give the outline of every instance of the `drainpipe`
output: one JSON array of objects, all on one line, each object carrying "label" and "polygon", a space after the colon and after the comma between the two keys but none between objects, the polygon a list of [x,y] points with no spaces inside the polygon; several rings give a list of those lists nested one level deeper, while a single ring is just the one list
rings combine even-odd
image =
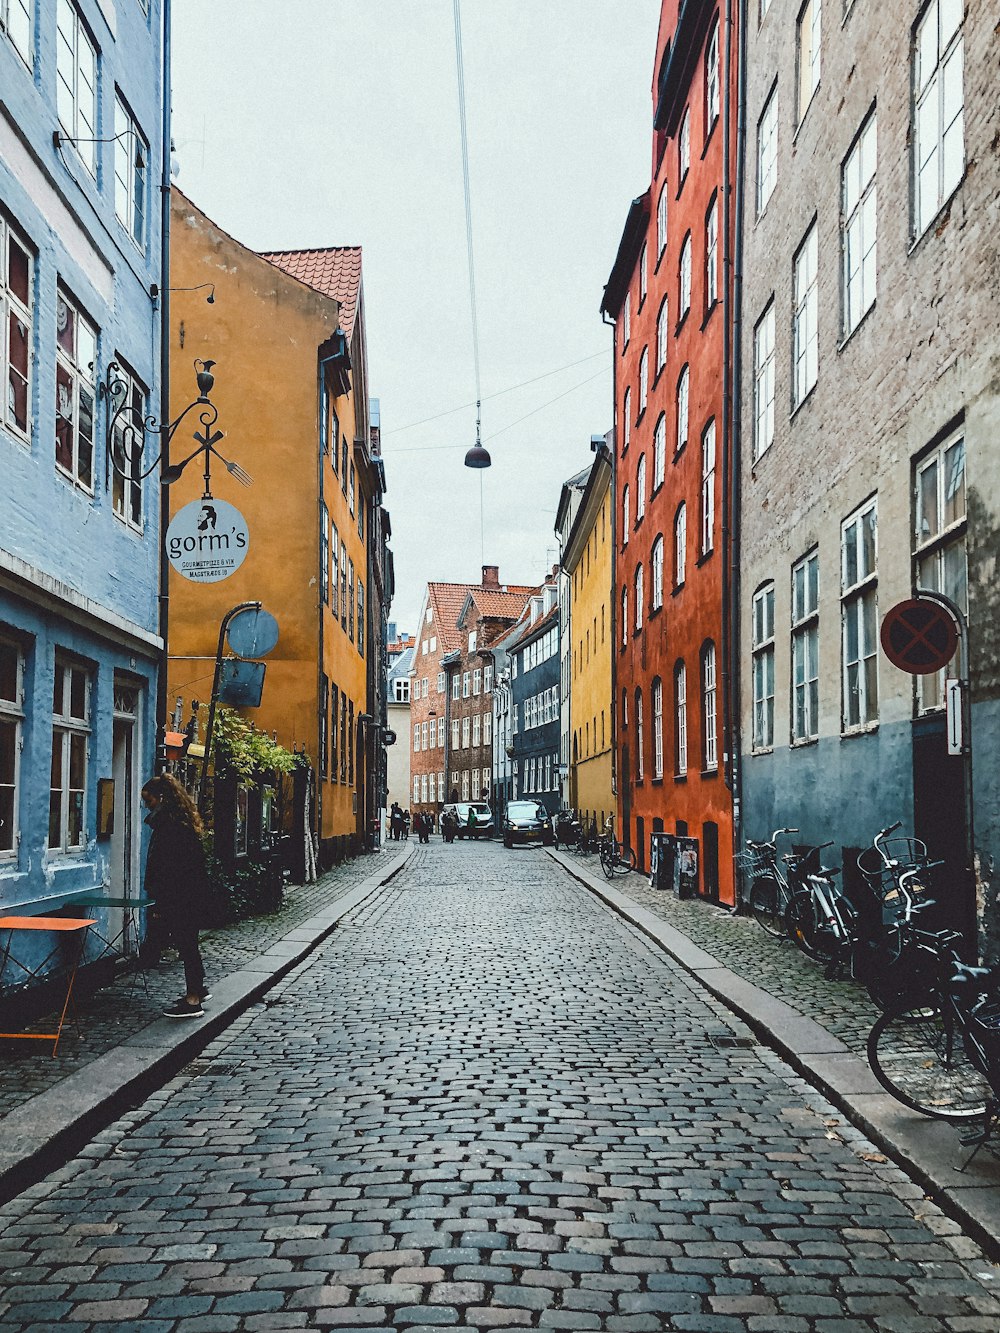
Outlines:
[{"label": "drainpipe", "polygon": [[[317,569],[318,613],[317,707],[317,733],[321,723],[324,706],[329,707],[329,693],[323,702],[319,696],[324,693],[323,678],[325,636],[324,631],[324,604],[322,596],[323,570],[319,567],[322,556],[322,513],[325,500],[325,474],[324,463],[325,451],[317,448],[317,473],[318,491],[317,524],[319,532]],[[323,414],[325,407],[324,387],[325,383],[324,367],[331,361],[337,359],[336,355],[318,358],[317,378],[319,412]],[[323,801],[324,781],[320,775],[317,763],[317,782],[316,811],[317,838],[321,841],[323,825]],[[328,734],[326,742],[328,765],[328,774],[331,751]],[[322,436],[324,425],[322,419],[318,423],[318,439]],[[328,717],[328,731],[330,725],[337,726],[337,720]],[[347,736],[347,743],[354,745],[354,738]],[[327,573],[329,570],[329,550],[327,556]]]},{"label": "drainpipe", "polygon": [[[619,443],[616,421],[618,359],[616,355],[614,342],[616,322],[608,318],[606,312],[602,312],[602,322],[612,329],[612,356],[613,378],[611,473],[610,485],[612,498],[610,532],[611,545],[610,626],[611,670],[611,683],[612,691],[610,729],[612,753],[611,765],[612,795],[618,797],[618,754],[617,741],[618,723],[617,700],[617,662],[618,658],[616,569],[617,565],[617,523],[618,511],[617,478]],[[623,831],[615,810],[619,838],[623,838]]]},{"label": "drainpipe", "polygon": [[[171,0],[163,0],[161,165],[160,342],[160,395],[159,418],[162,425],[170,422],[170,239],[171,179],[170,172],[171,98]],[[168,707],[169,627],[169,584],[170,566],[167,554],[166,534],[170,519],[169,487],[161,481],[159,495],[159,564],[158,631],[163,645],[156,700],[156,772],[164,772],[166,767],[166,736]],[[169,437],[166,433],[162,434],[160,477],[169,465]]]}]

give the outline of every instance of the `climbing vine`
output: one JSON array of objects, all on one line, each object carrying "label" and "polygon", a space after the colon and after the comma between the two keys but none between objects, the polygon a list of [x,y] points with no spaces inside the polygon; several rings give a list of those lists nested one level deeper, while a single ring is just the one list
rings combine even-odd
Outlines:
[{"label": "climbing vine", "polygon": [[265,774],[284,774],[292,772],[300,761],[298,756],[276,742],[233,709],[220,706],[217,710],[214,723],[212,742],[216,769],[232,771],[246,786],[255,786]]}]

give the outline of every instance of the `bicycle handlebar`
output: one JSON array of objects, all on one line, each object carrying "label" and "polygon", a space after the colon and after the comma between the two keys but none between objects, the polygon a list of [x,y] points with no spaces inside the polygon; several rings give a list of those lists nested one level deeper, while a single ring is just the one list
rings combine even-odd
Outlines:
[{"label": "bicycle handlebar", "polygon": [[879,841],[898,829],[902,827],[902,821],[899,820],[878,832],[875,837],[874,842],[877,847]]}]

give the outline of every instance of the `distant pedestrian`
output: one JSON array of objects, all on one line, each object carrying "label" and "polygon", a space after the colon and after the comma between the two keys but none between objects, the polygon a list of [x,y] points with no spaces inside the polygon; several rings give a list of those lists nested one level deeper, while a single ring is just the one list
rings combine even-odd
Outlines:
[{"label": "distant pedestrian", "polygon": [[429,844],[429,837],[433,824],[432,818],[429,813],[424,812],[417,815],[419,839],[420,843],[425,844]]},{"label": "distant pedestrian", "polygon": [[163,947],[171,940],[184,963],[186,992],[174,1005],[162,1011],[169,1018],[193,1018],[203,1015],[203,1001],[208,998],[198,938],[209,890],[208,876],[201,838],[202,824],[194,803],[179,782],[168,774],[150,779],[142,789],[141,799],[149,812],[145,821],[152,829],[147,856],[144,887],[151,904],[147,910],[147,932],[141,953],[146,964],[157,962]]},{"label": "distant pedestrian", "polygon": [[401,837],[403,824],[402,815],[402,810],[397,801],[393,801],[390,812],[390,832],[392,840],[398,841]]},{"label": "distant pedestrian", "polygon": [[403,836],[406,841],[408,839],[411,823],[411,816],[409,810],[404,810],[402,813],[402,826]]}]

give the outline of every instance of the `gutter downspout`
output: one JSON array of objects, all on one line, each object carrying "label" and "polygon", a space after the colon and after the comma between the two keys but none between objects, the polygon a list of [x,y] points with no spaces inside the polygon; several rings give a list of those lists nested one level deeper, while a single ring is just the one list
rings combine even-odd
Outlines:
[{"label": "gutter downspout", "polygon": [[[171,119],[171,0],[163,0],[161,163],[160,345],[160,395],[159,418],[162,425],[171,421],[170,404],[170,220],[171,202],[170,151]],[[159,494],[159,560],[158,631],[163,645],[156,697],[156,773],[166,770],[166,738],[168,703],[169,634],[169,582],[170,570],[166,539],[170,518],[169,488],[161,479]],[[169,465],[169,436],[163,432],[161,448],[160,478]]]},{"label": "gutter downspout", "polygon": [[[617,529],[618,504],[617,481],[618,433],[616,425],[617,385],[618,360],[615,349],[615,334],[617,323],[602,312],[602,323],[612,328],[612,362],[613,376],[611,472],[610,487],[612,500],[610,529],[611,547],[610,621],[611,685],[612,691],[610,729],[612,754],[611,759],[611,780],[612,796],[618,797],[618,767],[617,658],[618,647],[616,614],[617,606]],[[616,821],[619,840],[625,838],[616,799]]]}]

